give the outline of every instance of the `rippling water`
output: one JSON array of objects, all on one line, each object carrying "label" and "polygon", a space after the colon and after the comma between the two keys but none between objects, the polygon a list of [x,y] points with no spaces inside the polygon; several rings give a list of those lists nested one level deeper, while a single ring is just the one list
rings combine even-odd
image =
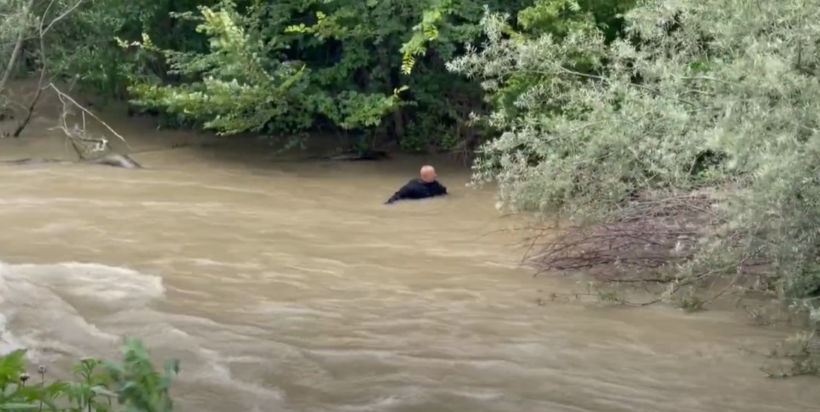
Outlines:
[{"label": "rippling water", "polygon": [[[30,347],[32,362],[63,362],[87,355],[116,356],[123,334],[143,337],[158,358],[180,357],[184,368],[176,391],[182,411],[518,411],[688,411],[820,411],[820,392],[813,380],[768,381],[757,369],[763,360],[738,349],[743,346],[765,350],[785,332],[746,325],[740,315],[721,311],[691,316],[663,307],[636,310],[606,309],[575,305],[534,303],[543,291],[567,290],[571,285],[564,281],[532,278],[527,271],[515,269],[514,235],[493,233],[509,224],[495,213],[491,194],[461,188],[468,178],[466,171],[442,164],[438,174],[455,195],[450,198],[385,207],[380,203],[416,172],[421,159],[377,164],[275,163],[261,159],[242,163],[220,148],[189,148],[135,156],[151,169],[135,171],[73,165],[0,168],[0,260],[0,322],[3,349]],[[23,142],[1,144],[3,158],[21,157]]]}]

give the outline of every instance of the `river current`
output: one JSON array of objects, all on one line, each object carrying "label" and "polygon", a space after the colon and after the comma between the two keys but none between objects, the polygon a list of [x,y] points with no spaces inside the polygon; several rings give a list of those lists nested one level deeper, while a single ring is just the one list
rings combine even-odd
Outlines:
[{"label": "river current", "polygon": [[[809,379],[769,380],[759,370],[763,358],[742,349],[766,350],[788,332],[750,325],[740,313],[716,310],[691,316],[663,306],[640,309],[611,309],[578,304],[535,303],[548,292],[572,290],[573,282],[554,278],[533,278],[528,270],[516,267],[522,250],[514,248],[519,235],[501,231],[513,224],[496,213],[492,191],[465,189],[470,172],[443,159],[436,162],[440,178],[453,194],[450,198],[385,206],[381,203],[430,159],[416,157],[385,162],[276,162],[258,146],[246,149],[230,143],[169,149],[185,134],[164,132],[123,120],[119,125],[145,171],[72,164],[0,167],[0,350],[27,346],[32,362],[60,365],[83,356],[117,356],[123,335],[142,337],[157,359],[179,357],[183,367],[175,392],[181,411],[544,412],[820,411],[819,382]],[[48,127],[49,118],[38,118],[25,139],[0,139],[0,159],[64,155],[63,141]]]}]

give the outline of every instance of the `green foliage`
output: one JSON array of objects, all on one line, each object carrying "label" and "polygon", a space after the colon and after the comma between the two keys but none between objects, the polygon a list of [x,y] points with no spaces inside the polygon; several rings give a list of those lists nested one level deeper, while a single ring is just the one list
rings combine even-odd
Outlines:
[{"label": "green foliage", "polygon": [[[83,4],[69,16],[70,22],[53,31],[48,42],[49,70],[53,75],[72,79],[78,86],[103,97],[128,98],[142,111],[155,112],[180,124],[198,124],[225,134],[249,131],[271,134],[299,132],[328,126],[364,137],[373,144],[394,142],[407,149],[435,150],[469,146],[475,143],[478,132],[468,125],[469,113],[483,110],[482,90],[476,83],[443,70],[445,62],[460,53],[461,45],[481,34],[478,24],[483,11],[481,4],[457,0],[415,1],[281,0],[271,3],[242,0],[235,2],[194,2],[186,0],[149,0],[133,3],[102,0]],[[490,2],[491,8],[510,12],[530,4],[529,0],[518,2]],[[412,58],[415,69],[411,71],[406,58]]]},{"label": "green foliage", "polygon": [[[52,76],[70,79],[80,87],[103,98],[129,99],[139,111],[154,113],[177,124],[200,125],[227,135],[247,131],[269,134],[288,134],[330,127],[342,133],[361,136],[372,145],[395,143],[408,150],[467,150],[478,142],[480,132],[467,121],[471,112],[484,110],[482,90],[477,83],[444,70],[445,62],[461,52],[462,44],[481,35],[479,24],[483,11],[482,4],[462,0],[390,1],[315,0],[263,2],[243,0],[232,2],[195,2],[187,0],[146,0],[134,3],[101,0],[83,3],[48,35],[48,62],[33,61],[32,70],[47,65]],[[533,3],[529,0],[506,2],[494,1],[487,4],[494,10],[514,12]],[[26,47],[34,52],[38,45],[29,42]]]},{"label": "green foliage", "polygon": [[421,20],[417,25],[413,27],[413,33],[410,39],[400,49],[403,54],[401,68],[401,72],[407,75],[411,74],[414,64],[415,66],[417,56],[424,54],[426,51],[426,43],[438,39],[439,35],[439,31],[437,25],[440,24],[445,14],[451,13],[453,9],[453,1],[449,0],[441,0],[433,2],[428,9],[423,11]]},{"label": "green foliage", "polygon": [[[819,243],[815,228],[820,222],[820,193],[816,173],[820,165],[820,82],[814,68],[820,65],[815,39],[820,35],[820,5],[800,0],[746,2],[727,0],[707,2],[683,1],[671,6],[659,1],[646,1],[625,15],[629,36],[612,41],[602,29],[588,25],[569,27],[566,33],[532,31],[509,35],[511,26],[503,15],[488,12],[483,22],[487,42],[451,63],[451,70],[482,80],[486,90],[507,98],[487,120],[504,134],[485,145],[475,167],[475,183],[494,181],[500,184],[500,208],[533,212],[588,226],[649,219],[654,204],[677,202],[677,213],[691,205],[691,198],[708,198],[707,208],[691,216],[677,218],[677,225],[697,233],[697,241],[687,246],[685,265],[668,267],[682,276],[681,285],[724,274],[735,280],[750,265],[767,268],[764,283],[784,297],[803,298],[817,293],[820,280],[817,264]],[[670,244],[665,253],[681,255],[679,240]]]},{"label": "green foliage", "polygon": [[173,404],[170,394],[171,385],[175,376],[179,371],[179,362],[175,360],[170,360],[165,363],[163,372],[156,371],[150,361],[150,355],[139,339],[129,338],[126,342],[123,354],[123,360],[119,363],[106,363],[104,367],[114,384],[113,387],[119,404],[128,406],[131,411],[158,412],[170,412],[173,408]]},{"label": "green foliage", "polygon": [[[69,404],[74,405],[71,409],[78,411],[83,411],[106,412],[111,410],[113,404],[109,390],[113,382],[110,376],[99,371],[99,367],[104,363],[100,360],[89,358],[81,359],[72,369],[75,380],[65,383],[65,397]],[[45,382],[45,372],[43,369],[41,382]],[[52,383],[48,386],[53,386],[58,385],[58,383]]]},{"label": "green foliage", "polygon": [[0,50],[3,50],[4,59],[0,60],[0,69],[5,70],[6,62],[5,56],[10,55],[11,51],[15,45],[20,29],[27,30],[34,26],[35,16],[31,14],[30,1],[20,0],[6,0],[0,3],[0,14],[3,18],[0,21]]},{"label": "green foliage", "polygon": [[[311,37],[324,41],[335,39],[355,41],[352,36],[367,34],[345,26],[345,19],[352,17],[348,9],[328,15],[320,11],[315,12],[316,25],[282,25],[270,27],[260,23],[272,13],[268,5],[250,5],[242,15],[233,3],[223,1],[216,10],[200,6],[201,17],[194,18],[189,14],[179,17],[201,21],[196,30],[211,39],[208,52],[183,53],[173,50],[160,50],[148,42],[121,44],[125,47],[139,45],[144,49],[163,54],[173,74],[177,74],[192,80],[180,85],[160,85],[158,79],[151,83],[135,81],[130,90],[137,96],[133,103],[149,107],[157,107],[203,122],[205,127],[227,134],[249,131],[292,132],[311,126],[315,116],[323,116],[343,129],[366,128],[380,125],[382,116],[400,106],[398,95],[407,87],[395,87],[386,94],[384,86],[378,90],[346,87],[334,90],[327,90],[333,83],[348,82],[356,67],[344,61],[331,68],[312,68],[303,60],[287,60],[285,53],[292,45],[294,37],[305,40]],[[359,59],[367,56],[366,50],[352,47],[350,57]]]},{"label": "green foliage", "polygon": [[[52,76],[71,79],[76,85],[103,98],[129,99],[139,111],[152,112],[169,121],[167,125],[199,125],[227,135],[247,131],[269,134],[292,134],[329,126],[345,134],[355,134],[374,145],[395,143],[407,150],[456,150],[468,154],[489,131],[470,121],[471,112],[484,113],[486,103],[479,83],[445,71],[445,62],[461,54],[464,44],[483,36],[479,24],[486,5],[464,0],[380,1],[325,0],[260,2],[247,0],[195,2],[188,0],[146,0],[132,3],[101,0],[83,3],[64,19],[66,23],[52,29],[47,41],[48,63],[36,58],[28,63],[33,71],[46,64]],[[562,0],[523,0],[507,3],[495,0],[486,4],[491,10],[521,14],[522,23],[528,30],[562,32],[575,23],[583,24],[593,16],[614,14],[619,3],[595,2],[575,13],[566,13],[567,3]],[[46,13],[55,17],[75,3],[66,0]],[[13,41],[14,29],[0,30],[0,37]],[[36,57],[36,43],[27,43],[28,54]],[[518,88],[527,86],[529,79],[520,79]],[[39,8],[31,16],[45,13]],[[17,10],[29,3],[20,1]]]},{"label": "green foliage", "polygon": [[180,0],[147,0],[135,2],[123,2],[111,0],[84,1],[78,8],[65,17],[66,22],[53,29],[47,43],[48,67],[52,75],[71,79],[80,87],[103,98],[111,97],[122,99],[127,98],[126,85],[136,77],[143,80],[167,76],[167,68],[160,56],[134,48],[125,51],[118,45],[117,38],[124,38],[133,40],[140,39],[143,33],[157,42],[158,47],[174,47],[184,51],[203,50],[208,46],[206,40],[188,33],[194,33],[195,25],[190,22],[175,20],[170,16],[175,12],[194,10],[198,6],[210,6],[212,2]]},{"label": "green foliage", "polygon": [[0,358],[0,410],[18,412],[33,410],[59,412],[105,412],[121,409],[114,406],[114,398],[122,410],[133,412],[169,412],[173,410],[173,405],[169,392],[173,378],[179,371],[179,363],[174,360],[168,361],[163,372],[157,371],[151,363],[149,354],[138,339],[126,339],[122,362],[106,362],[94,359],[83,359],[73,367],[74,380],[69,382],[59,381],[48,382],[46,378],[47,372],[44,366],[39,366],[36,379],[26,372],[25,350],[17,350]]},{"label": "green foliage", "polygon": [[[613,0],[601,2],[577,2],[573,0],[537,0],[529,7],[520,9],[515,19],[510,22],[508,14],[493,14],[503,19],[494,23],[482,19],[485,34],[507,39],[512,44],[525,44],[532,38],[547,35],[558,43],[570,33],[584,33],[597,32],[604,33],[607,41],[615,40],[622,27],[620,14],[632,7],[632,0]],[[518,71],[512,70],[486,78],[482,85],[489,93],[488,97],[497,113],[504,113],[507,118],[515,119],[521,114],[522,106],[516,102],[520,96],[551,82],[549,74],[544,72]],[[594,64],[594,57],[581,54],[570,56],[572,66],[582,72],[589,72]],[[508,53],[494,53],[500,49],[491,48],[483,51],[487,60],[498,59],[496,65],[507,67],[515,62],[503,59],[516,58]],[[541,107],[544,114],[549,114],[563,109],[560,101],[551,101]],[[486,32],[489,24],[495,24],[494,33]],[[477,73],[466,72],[471,78]]]},{"label": "green foliage", "polygon": [[209,37],[210,53],[186,52],[158,49],[148,36],[144,34],[142,43],[134,42],[130,44],[120,40],[121,48],[138,47],[163,54],[172,74],[188,77],[196,76],[202,80],[180,85],[159,85],[159,79],[150,83],[135,82],[130,90],[136,97],[133,102],[139,105],[154,107],[162,107],[169,112],[204,122],[204,126],[226,134],[261,130],[267,122],[287,112],[290,88],[299,82],[304,69],[293,64],[285,64],[261,57],[264,46],[248,34],[242,17],[238,15],[232,2],[225,1],[216,9],[199,6],[201,16],[181,15],[183,18],[200,21],[196,31]]}]

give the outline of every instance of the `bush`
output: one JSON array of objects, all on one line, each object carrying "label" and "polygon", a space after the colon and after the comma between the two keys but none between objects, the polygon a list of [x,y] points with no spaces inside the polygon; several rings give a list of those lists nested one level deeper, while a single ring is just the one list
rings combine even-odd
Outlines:
[{"label": "bush", "polygon": [[157,371],[151,363],[148,353],[139,339],[126,339],[121,362],[106,362],[94,359],[83,359],[73,367],[74,380],[69,382],[59,381],[47,382],[47,367],[39,366],[36,377],[27,373],[25,362],[25,350],[17,350],[0,358],[0,410],[18,412],[33,410],[91,412],[104,412],[114,410],[127,410],[131,412],[169,412],[173,410],[173,403],[169,392],[174,376],[179,372],[179,363],[175,360],[167,361],[163,372]]},{"label": "bush", "polygon": [[625,15],[624,35],[610,43],[596,26],[579,27],[559,39],[551,34],[527,35],[515,31],[504,15],[487,13],[482,23],[488,40],[481,48],[470,47],[467,54],[449,64],[451,70],[481,79],[488,92],[504,91],[524,75],[537,80],[517,95],[511,107],[500,106],[487,121],[504,134],[482,147],[481,159],[474,166],[475,183],[499,182],[501,209],[531,213],[561,223],[561,229],[534,260],[547,269],[606,267],[611,281],[647,268],[673,284],[667,295],[723,277],[732,285],[745,280],[784,299],[811,299],[820,290],[819,227],[820,223],[820,87],[817,70],[820,66],[820,3],[800,0],[750,2],[735,0],[665,2],[645,0]]}]

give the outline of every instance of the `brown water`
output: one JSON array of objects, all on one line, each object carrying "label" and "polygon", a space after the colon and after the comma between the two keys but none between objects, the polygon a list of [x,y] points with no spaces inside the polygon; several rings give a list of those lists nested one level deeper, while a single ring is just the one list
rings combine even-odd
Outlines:
[{"label": "brown water", "polygon": [[[603,411],[820,411],[819,382],[808,379],[769,381],[757,370],[763,360],[738,349],[742,346],[766,348],[784,332],[750,326],[737,314],[719,311],[690,316],[668,308],[621,310],[562,304],[536,305],[539,291],[568,290],[567,281],[533,279],[527,271],[514,268],[520,253],[512,248],[514,235],[491,233],[508,225],[494,211],[492,193],[463,189],[469,172],[440,163],[439,176],[455,195],[448,199],[383,206],[384,199],[416,172],[422,158],[382,163],[276,163],[266,158],[263,150],[220,147],[156,151],[134,156],[150,169],[134,171],[71,164],[0,168],[0,266],[0,307],[3,347],[29,346],[33,362],[46,362],[88,355],[116,355],[122,335],[141,336],[159,357],[181,357],[184,366],[176,392],[182,411],[460,411]],[[63,149],[54,137],[0,141],[0,159],[56,155]],[[143,149],[167,147],[177,136],[123,123],[132,146]],[[30,134],[48,135],[42,118]]]}]

